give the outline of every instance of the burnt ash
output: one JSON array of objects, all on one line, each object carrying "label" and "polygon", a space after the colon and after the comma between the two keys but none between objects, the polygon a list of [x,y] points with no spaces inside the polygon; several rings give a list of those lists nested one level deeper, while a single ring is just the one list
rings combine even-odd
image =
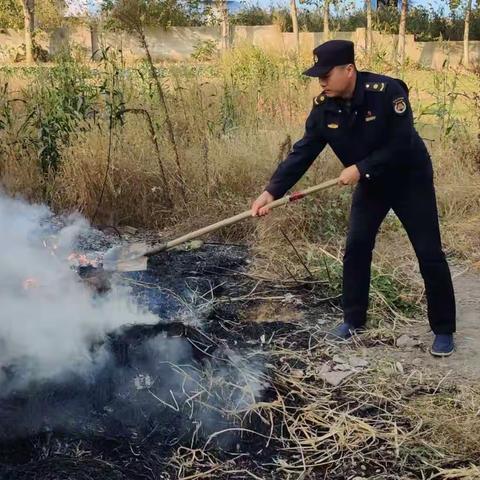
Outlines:
[{"label": "burnt ash", "polygon": [[[309,336],[296,325],[282,322],[257,323],[248,321],[248,311],[260,301],[247,298],[256,281],[243,274],[248,269],[249,253],[247,247],[228,245],[204,245],[200,250],[167,252],[149,259],[147,271],[122,274],[122,279],[130,285],[134,296],[140,304],[159,316],[159,324],[127,326],[109,334],[103,343],[92,345],[92,350],[104,351],[108,359],[89,379],[72,373],[59,379],[31,385],[28,391],[14,392],[7,397],[0,397],[0,480],[21,479],[146,479],[175,478],[169,460],[173,450],[181,446],[202,446],[211,434],[240,424],[236,418],[219,413],[226,403],[239,404],[242,394],[231,386],[229,392],[221,389],[208,399],[219,410],[215,414],[187,399],[196,393],[206,371],[213,376],[221,376],[233,385],[238,381],[238,369],[232,365],[232,351],[238,357],[246,356],[268,379],[269,346],[259,341],[261,337],[283,336],[291,347],[306,345]],[[276,445],[257,435],[231,433],[217,436],[208,447],[223,452],[226,460],[241,453],[257,461],[274,458]],[[292,293],[315,299],[310,286],[298,285],[294,289],[275,285],[277,294]],[[241,426],[267,436],[269,427],[253,416],[241,422]],[[270,400],[276,397],[275,390],[265,381],[256,400]],[[88,267],[78,271],[83,278],[103,273]],[[100,235],[93,246],[105,246],[112,242]],[[11,379],[23,373],[10,366],[6,370]],[[243,296],[247,297],[242,301],[229,301]],[[83,244],[85,252],[93,245]],[[307,301],[299,308],[308,309]]]}]

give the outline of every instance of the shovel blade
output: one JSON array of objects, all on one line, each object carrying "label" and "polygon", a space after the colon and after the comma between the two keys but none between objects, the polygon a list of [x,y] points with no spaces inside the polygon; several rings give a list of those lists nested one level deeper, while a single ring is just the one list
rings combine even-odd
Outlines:
[{"label": "shovel blade", "polygon": [[138,243],[126,246],[119,246],[113,247],[106,252],[103,259],[103,268],[107,271],[139,271],[147,269],[147,259],[144,255],[148,249],[146,244],[142,243]]},{"label": "shovel blade", "polygon": [[[115,271],[123,272],[138,271],[143,271],[147,269],[148,258],[144,256],[134,259],[122,261],[117,262],[115,266]],[[105,268],[108,272],[109,267]]]}]

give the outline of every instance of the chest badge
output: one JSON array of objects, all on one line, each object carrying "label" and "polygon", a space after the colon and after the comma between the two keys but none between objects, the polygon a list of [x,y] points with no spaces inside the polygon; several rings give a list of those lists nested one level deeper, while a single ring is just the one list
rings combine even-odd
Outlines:
[{"label": "chest badge", "polygon": [[376,119],[376,115],[375,115],[370,111],[368,111],[366,117],[365,116],[365,121],[368,122],[372,121]]},{"label": "chest badge", "polygon": [[329,128],[332,129],[336,129],[340,126],[336,123],[330,123],[326,126]]}]

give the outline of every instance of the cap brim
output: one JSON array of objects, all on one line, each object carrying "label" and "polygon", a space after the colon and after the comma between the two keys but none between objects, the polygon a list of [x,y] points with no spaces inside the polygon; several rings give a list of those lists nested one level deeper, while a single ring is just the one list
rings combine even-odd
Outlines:
[{"label": "cap brim", "polygon": [[334,67],[326,66],[321,66],[316,64],[302,73],[304,75],[312,77],[321,77],[326,75]]}]

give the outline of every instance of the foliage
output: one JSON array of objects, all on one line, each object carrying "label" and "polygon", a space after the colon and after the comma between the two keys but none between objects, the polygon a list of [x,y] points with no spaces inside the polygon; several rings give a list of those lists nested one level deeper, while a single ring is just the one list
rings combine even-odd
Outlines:
[{"label": "foliage", "polygon": [[35,15],[38,26],[40,28],[43,30],[51,30],[61,25],[64,21],[62,8],[60,7],[61,3],[57,0],[44,0],[35,2]]},{"label": "foliage", "polygon": [[209,61],[216,57],[219,53],[217,43],[212,40],[206,40],[196,44],[194,47],[194,50],[191,56],[194,60],[201,61]]},{"label": "foliage", "polygon": [[[440,3],[433,6],[414,5],[409,9],[407,17],[407,33],[414,34],[417,41],[430,41],[439,39],[450,40],[462,40],[464,24],[463,11],[459,8],[451,10],[447,14]],[[248,6],[230,17],[232,24],[245,25],[263,25],[274,24],[279,25],[282,31],[292,31],[292,25],[289,10],[281,7],[276,7],[264,9],[258,6]],[[353,31],[366,25],[366,16],[364,8],[344,9],[338,4],[332,9],[330,17],[331,29],[335,31]],[[393,6],[386,6],[381,8],[373,10],[373,28],[382,32],[397,34],[398,30],[400,14],[399,10]],[[304,8],[299,10],[298,17],[300,30],[314,32],[323,32],[323,10],[321,4],[313,8]],[[480,8],[472,9],[470,24],[470,40],[480,40]]]},{"label": "foliage", "polygon": [[[454,108],[456,100],[459,95],[458,86],[458,72],[454,72],[452,76],[446,68],[442,71],[437,71],[433,73],[433,84],[434,88],[432,94],[433,98],[432,102],[423,108],[417,118],[418,120],[425,115],[432,115],[436,118],[436,122],[439,126],[442,133],[442,138],[447,138],[460,123],[454,116]],[[445,62],[444,67],[447,67],[447,62]]]},{"label": "foliage", "polygon": [[230,21],[232,25],[267,25],[272,24],[272,16],[271,12],[264,9],[257,5],[253,5],[251,6],[247,6],[243,8],[238,12],[230,16]]},{"label": "foliage", "polygon": [[[58,26],[62,21],[62,13],[57,0],[42,0],[35,3],[35,19],[36,23],[41,29],[48,30]],[[24,24],[21,0],[0,0],[0,28],[5,28],[22,29]]]},{"label": "foliage", "polygon": [[[407,27],[407,33],[414,34],[417,41],[429,41],[441,39],[448,40],[463,40],[464,22],[463,13],[455,10],[446,15],[444,11],[441,7],[434,8],[433,6],[427,7],[421,5],[410,8],[408,12],[406,25]],[[392,33],[398,33],[399,17],[399,11],[393,7],[385,7],[375,11],[373,18],[374,22],[374,29],[385,32]],[[480,39],[480,10],[472,10],[470,28],[470,40],[476,40]]]},{"label": "foliage", "polygon": [[[119,21],[120,16],[125,20],[135,18],[141,22],[144,27],[153,26],[194,26],[210,24],[211,16],[209,12],[209,6],[199,0],[102,0],[101,7],[107,29],[125,29],[125,21]],[[417,41],[429,41],[438,39],[451,40],[462,40],[464,23],[463,6],[459,2],[451,4],[447,12],[441,2],[427,7],[422,5],[413,5],[409,10],[407,18],[407,33],[414,34]],[[247,5],[229,17],[232,25],[279,25],[282,31],[293,31],[289,8],[278,6],[263,8],[258,5]],[[349,4],[333,2],[330,18],[331,29],[335,31],[352,31],[366,24],[365,12],[363,8],[347,8]],[[298,13],[299,27],[301,31],[323,32],[323,11],[321,3],[308,2],[309,7],[300,8]],[[40,28],[48,30],[59,25],[63,21],[56,0],[43,0],[36,4],[36,19]],[[398,33],[399,17],[399,10],[392,5],[373,10],[373,27],[377,30],[390,33]],[[2,0],[0,7],[0,28],[22,28],[24,23],[20,0]],[[480,8],[472,8],[470,23],[470,40],[480,40]]]},{"label": "foliage", "polygon": [[21,4],[18,0],[2,0],[0,3],[0,28],[12,28],[16,29],[23,28],[23,13],[22,9]]},{"label": "foliage", "polygon": [[143,28],[151,26],[160,26],[164,27],[175,26],[199,25],[201,13],[199,0],[104,0],[102,4],[102,10],[107,17],[106,27],[112,29],[129,29],[137,30],[140,23]]},{"label": "foliage", "polygon": [[76,131],[79,123],[94,112],[95,87],[88,81],[92,74],[90,69],[76,62],[67,55],[63,55],[52,69],[40,73],[38,81],[32,84],[27,93],[27,100],[32,109],[30,115],[32,126],[37,130],[38,155],[42,171],[46,174],[54,172],[59,168],[61,161],[60,149],[63,144],[67,143],[71,135]]}]

